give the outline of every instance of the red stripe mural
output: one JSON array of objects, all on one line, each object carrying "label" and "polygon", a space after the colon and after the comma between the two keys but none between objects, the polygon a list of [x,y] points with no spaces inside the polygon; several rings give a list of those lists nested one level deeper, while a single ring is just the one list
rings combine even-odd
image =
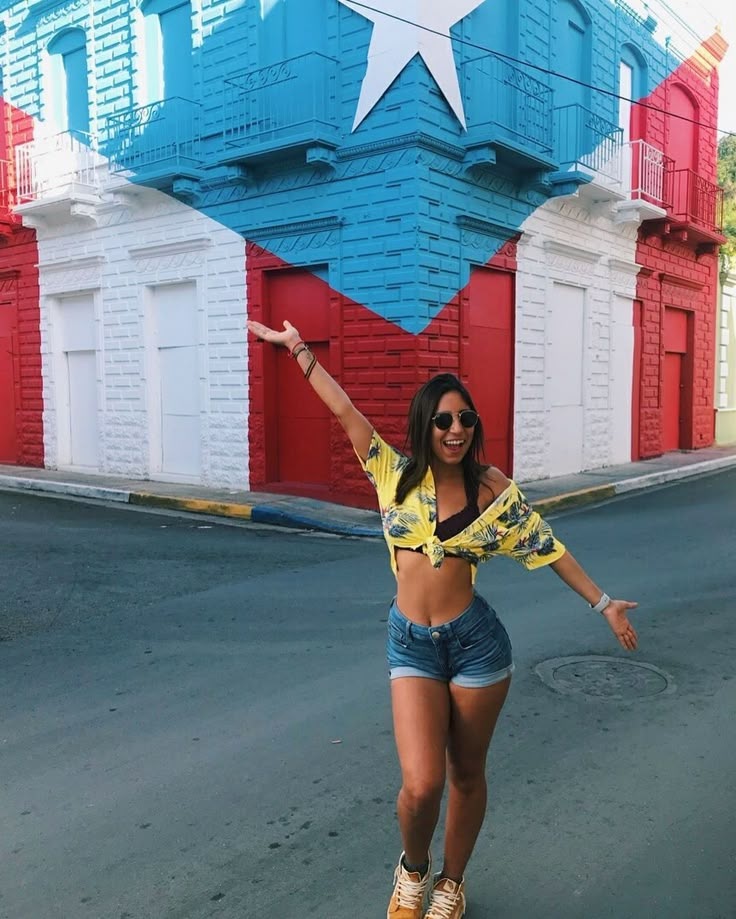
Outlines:
[{"label": "red stripe mural", "polygon": [[16,183],[14,147],[33,138],[33,119],[3,101],[0,134],[0,391],[0,462],[21,465],[44,466],[43,429],[43,397],[41,361],[38,255],[35,231],[24,227],[13,213]]}]

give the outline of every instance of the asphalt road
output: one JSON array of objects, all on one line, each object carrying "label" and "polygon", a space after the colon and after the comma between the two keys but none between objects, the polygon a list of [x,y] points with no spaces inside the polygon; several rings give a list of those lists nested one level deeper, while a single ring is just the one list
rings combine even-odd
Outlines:
[{"label": "asphalt road", "polygon": [[[7,493],[0,495],[0,911],[3,919],[382,919],[400,846],[393,816],[398,773],[391,733],[382,633],[393,586],[384,544],[209,522]],[[628,659],[655,666],[656,671],[619,664],[575,665],[557,672],[587,691],[555,692],[536,675],[537,665],[552,658],[589,655],[625,658],[601,620],[548,571],[528,573],[511,561],[498,560],[481,567],[477,586],[498,608],[514,643],[518,671],[490,753],[490,813],[468,872],[468,919],[731,919],[736,916],[736,637],[736,470],[556,517],[555,530],[608,593],[639,600],[640,652]]]}]

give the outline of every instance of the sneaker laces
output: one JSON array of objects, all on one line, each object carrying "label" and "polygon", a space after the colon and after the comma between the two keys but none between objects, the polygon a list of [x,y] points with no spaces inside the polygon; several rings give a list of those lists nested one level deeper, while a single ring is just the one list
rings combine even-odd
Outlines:
[{"label": "sneaker laces", "polygon": [[429,875],[429,870],[424,878],[420,878],[417,882],[405,868],[401,866],[398,871],[395,892],[399,906],[414,909],[422,905],[424,895]]},{"label": "sneaker laces", "polygon": [[433,891],[430,909],[426,915],[425,919],[454,919],[455,911],[460,899],[460,886],[458,885],[455,891],[448,890],[435,887]]}]

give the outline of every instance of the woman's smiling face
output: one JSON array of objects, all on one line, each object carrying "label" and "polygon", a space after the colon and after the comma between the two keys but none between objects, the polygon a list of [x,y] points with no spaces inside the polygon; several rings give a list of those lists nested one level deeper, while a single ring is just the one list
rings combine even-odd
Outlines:
[{"label": "woman's smiling face", "polygon": [[459,465],[469,450],[474,436],[474,428],[464,428],[458,417],[460,412],[470,408],[468,404],[458,392],[452,391],[444,394],[438,402],[435,413],[448,412],[452,413],[452,424],[448,430],[439,430],[432,421],[431,441],[432,451],[436,459],[443,463],[450,465]]}]

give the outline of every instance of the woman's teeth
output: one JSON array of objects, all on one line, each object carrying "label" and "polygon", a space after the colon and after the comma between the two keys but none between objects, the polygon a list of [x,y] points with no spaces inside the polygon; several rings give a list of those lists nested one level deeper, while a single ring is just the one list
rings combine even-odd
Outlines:
[{"label": "woman's teeth", "polygon": [[443,442],[445,443],[444,444],[449,447],[457,447],[461,446],[465,442],[462,440],[455,440],[451,441],[447,440]]}]

